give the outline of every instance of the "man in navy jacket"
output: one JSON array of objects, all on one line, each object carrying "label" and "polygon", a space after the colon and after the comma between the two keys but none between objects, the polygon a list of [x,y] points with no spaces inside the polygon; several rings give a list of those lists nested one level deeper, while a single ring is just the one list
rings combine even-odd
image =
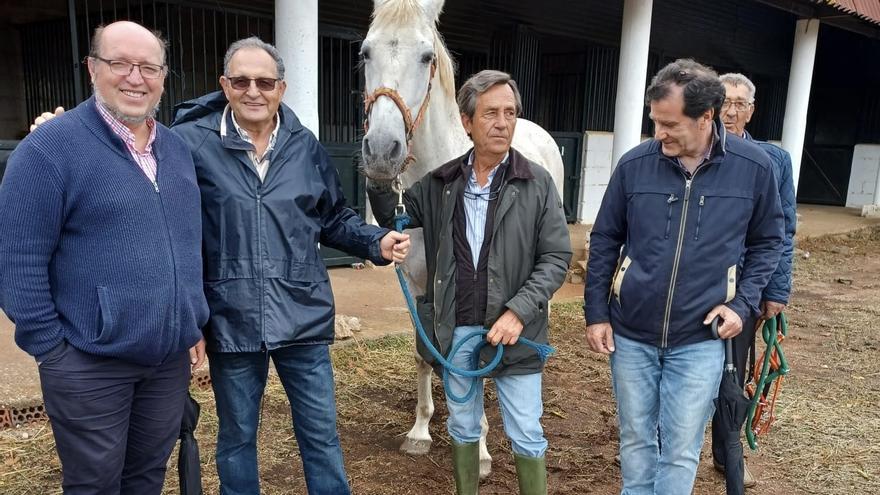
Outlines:
[{"label": "man in navy jacket", "polygon": [[618,408],[623,494],[660,493],[666,495],[691,494],[706,424],[711,414],[723,371],[723,343],[712,339],[708,324],[716,316],[720,317],[719,335],[725,340],[741,332],[743,322],[757,316],[761,293],[777,265],[783,237],[783,223],[778,191],[768,156],[753,144],[726,132],[718,117],[725,90],[714,71],[691,60],[678,60],[664,67],[653,79],[646,96],[655,126],[655,138],[637,146],[622,157],[611,178],[592,232],[585,296],[586,335],[590,349],[610,356],[613,386]]},{"label": "man in navy jacket", "polygon": [[184,139],[192,154],[202,198],[203,240],[206,294],[211,313],[205,332],[219,423],[216,456],[221,495],[260,493],[256,445],[262,397],[271,359],[287,394],[309,495],[342,495],[350,493],[336,426],[335,390],[329,347],[334,337],[334,304],[329,278],[319,250],[320,243],[381,264],[403,260],[409,244],[407,235],[366,224],[346,203],[336,169],[316,138],[281,101],[286,86],[283,61],[274,47],[254,37],[234,42],[228,49],[220,82],[222,90],[178,106],[172,130]]},{"label": "man in navy jacket", "polygon": [[[755,86],[746,76],[736,73],[723,74],[720,79],[724,85],[726,96],[721,108],[721,117],[726,130],[730,133],[758,145],[771,159],[784,215],[785,234],[782,254],[778,264],[767,286],[762,293],[759,319],[769,319],[782,312],[788,303],[792,284],[792,264],[795,232],[797,222],[795,192],[790,154],[779,147],[767,142],[754,140],[745,129],[755,110]],[[735,364],[740,385],[744,384],[747,373],[747,366],[749,351],[754,345],[757,325],[755,320],[745,321],[742,333],[735,338],[733,347]],[[725,446],[723,442],[723,436],[714,426],[717,422],[713,419],[712,440],[714,467],[723,472]],[[744,464],[744,485],[749,488],[757,483]]]}]

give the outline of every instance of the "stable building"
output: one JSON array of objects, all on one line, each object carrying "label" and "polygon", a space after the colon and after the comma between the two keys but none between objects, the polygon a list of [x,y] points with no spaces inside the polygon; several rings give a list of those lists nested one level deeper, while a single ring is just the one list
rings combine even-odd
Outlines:
[{"label": "stable building", "polygon": [[[592,223],[617,158],[653,131],[642,99],[649,79],[666,62],[689,56],[722,72],[742,72],[757,84],[756,111],[748,129],[756,138],[778,142],[791,153],[799,202],[858,207],[880,202],[880,0],[720,0],[709,2],[674,0],[565,1],[447,0],[439,27],[457,64],[459,81],[486,67],[512,72],[523,93],[525,117],[545,127],[558,141],[565,165],[564,201],[570,222]],[[0,173],[10,150],[24,136],[33,117],[60,104],[70,108],[90,95],[88,75],[83,63],[94,27],[124,18],[163,31],[170,42],[166,88],[159,119],[170,123],[174,104],[217,89],[225,49],[234,40],[254,34],[279,46],[289,70],[286,100],[333,154],[352,207],[365,212],[364,180],[357,172],[361,131],[363,78],[358,69],[359,44],[368,29],[372,0],[32,0],[26,3],[0,2]]]}]

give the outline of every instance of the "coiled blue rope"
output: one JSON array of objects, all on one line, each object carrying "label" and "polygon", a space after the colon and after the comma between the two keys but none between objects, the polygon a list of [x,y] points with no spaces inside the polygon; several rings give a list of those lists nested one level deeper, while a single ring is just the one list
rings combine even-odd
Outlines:
[{"label": "coiled blue rope", "polygon": [[[505,345],[499,343],[494,358],[484,367],[478,369],[480,350],[489,343],[484,339],[474,348],[472,365],[474,369],[462,369],[452,364],[451,359],[463,344],[474,338],[484,337],[488,332],[485,328],[468,334],[451,348],[448,360],[435,348],[426,333],[419,319],[414,300],[400,266],[396,265],[395,270],[410,313],[411,319],[424,346],[434,358],[443,368],[443,379],[444,391],[450,400],[457,403],[465,403],[471,400],[476,392],[480,379],[495,369],[501,361]],[[449,380],[450,373],[460,376],[473,378],[466,394],[462,396],[458,396],[451,391]],[[543,363],[556,351],[552,346],[541,344],[520,336],[517,342],[534,348]],[[398,212],[395,216],[395,227],[400,233],[409,224],[410,219],[403,209],[403,205],[398,203]]]}]

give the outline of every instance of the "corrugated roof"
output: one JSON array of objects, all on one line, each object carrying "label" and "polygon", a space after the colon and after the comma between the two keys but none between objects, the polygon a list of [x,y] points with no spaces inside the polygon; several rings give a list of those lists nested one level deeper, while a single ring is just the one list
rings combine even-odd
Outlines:
[{"label": "corrugated roof", "polygon": [[880,25],[880,0],[826,0],[826,3],[836,8],[874,24]]}]

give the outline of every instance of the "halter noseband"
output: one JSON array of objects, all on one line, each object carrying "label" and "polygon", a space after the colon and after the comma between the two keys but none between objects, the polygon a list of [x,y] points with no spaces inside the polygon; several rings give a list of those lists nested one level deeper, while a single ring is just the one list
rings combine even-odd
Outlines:
[{"label": "halter noseband", "polygon": [[434,58],[431,63],[430,75],[428,80],[427,91],[424,99],[414,120],[410,109],[403,100],[397,90],[386,87],[378,87],[371,93],[364,93],[364,104],[365,116],[363,125],[365,133],[369,130],[369,119],[372,106],[381,96],[386,96],[394,102],[401,114],[404,122],[407,150],[407,156],[402,165],[399,173],[403,173],[415,159],[412,150],[412,142],[413,136],[423,119],[429,103],[433,79],[436,71],[436,58]]}]

